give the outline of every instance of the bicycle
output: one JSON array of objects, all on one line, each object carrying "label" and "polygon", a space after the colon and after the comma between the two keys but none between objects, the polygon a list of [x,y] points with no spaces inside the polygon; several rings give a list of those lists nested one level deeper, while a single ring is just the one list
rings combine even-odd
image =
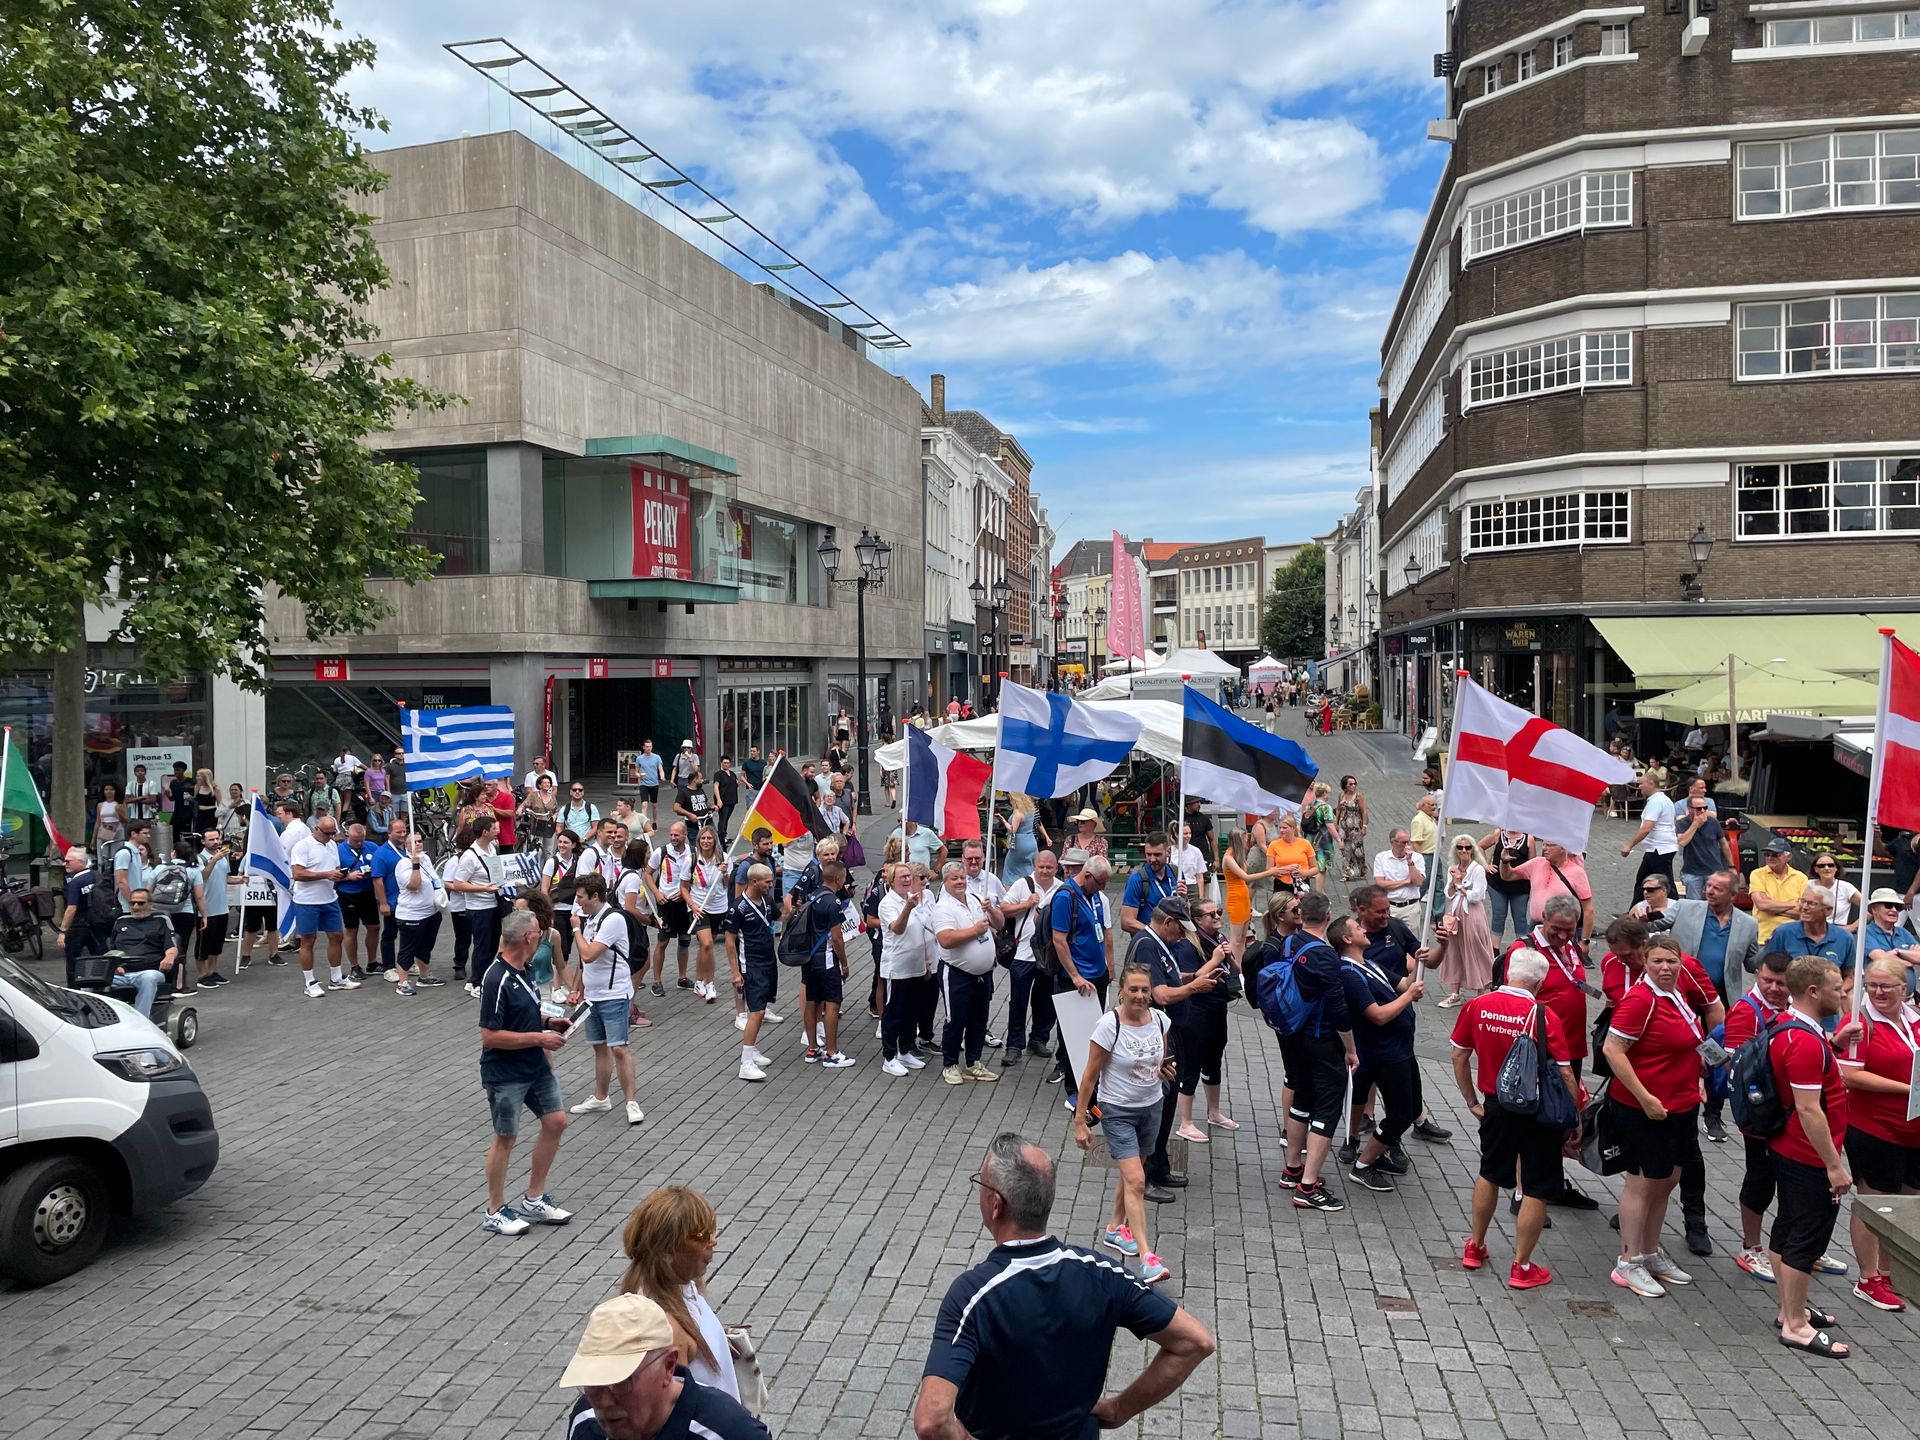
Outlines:
[{"label": "bicycle", "polygon": [[11,837],[0,837],[0,949],[10,956],[25,957],[38,961],[44,958],[44,928],[51,923],[50,917],[43,915],[37,907],[34,889],[28,882],[5,874],[5,865],[18,846]]}]

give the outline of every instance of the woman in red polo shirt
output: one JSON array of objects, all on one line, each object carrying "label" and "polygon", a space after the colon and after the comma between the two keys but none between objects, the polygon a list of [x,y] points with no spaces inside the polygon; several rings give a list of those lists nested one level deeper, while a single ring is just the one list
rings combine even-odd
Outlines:
[{"label": "woman in red polo shirt", "polygon": [[[1865,976],[1864,1036],[1850,1055],[1839,1060],[1848,1093],[1848,1126],[1843,1144],[1859,1196],[1920,1192],[1920,1120],[1906,1119],[1915,1055],[1920,1052],[1920,1013],[1906,1003],[1905,963],[1886,959],[1869,963]],[[1894,1312],[1906,1308],[1884,1270],[1885,1254],[1878,1238],[1865,1222],[1856,1199],[1849,1228],[1860,1275],[1853,1295],[1880,1309]]]},{"label": "woman in red polo shirt", "polygon": [[1680,991],[1681,955],[1664,948],[1647,950],[1641,975],[1616,1005],[1603,1050],[1614,1077],[1609,1096],[1627,1170],[1620,1203],[1621,1254],[1611,1274],[1612,1282],[1648,1299],[1665,1295],[1667,1284],[1689,1284],[1692,1278],[1660,1250],[1659,1240],[1670,1195],[1679,1181],[1681,1164],[1698,1157],[1697,1111],[1702,1099],[1700,1046],[1710,1025]]}]

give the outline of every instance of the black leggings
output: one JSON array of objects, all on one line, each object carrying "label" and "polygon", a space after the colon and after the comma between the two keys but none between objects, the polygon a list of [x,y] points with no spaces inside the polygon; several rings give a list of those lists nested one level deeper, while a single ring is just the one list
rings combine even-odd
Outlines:
[{"label": "black leggings", "polygon": [[1224,1009],[1209,1011],[1194,1010],[1189,1002],[1188,1020],[1175,1028],[1174,1042],[1177,1071],[1176,1085],[1179,1094],[1192,1097],[1200,1082],[1215,1086],[1221,1084],[1223,1056],[1227,1040],[1227,1017]]},{"label": "black leggings", "polygon": [[930,987],[924,976],[882,980],[884,995],[881,1029],[881,1038],[884,1058],[891,1060],[913,1045],[917,1018],[923,991]]}]

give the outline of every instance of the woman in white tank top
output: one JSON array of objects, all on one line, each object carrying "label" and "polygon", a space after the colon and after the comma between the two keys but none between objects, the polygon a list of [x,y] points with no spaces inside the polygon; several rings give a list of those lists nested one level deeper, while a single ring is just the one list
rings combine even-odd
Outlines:
[{"label": "woman in white tank top", "polygon": [[702,1193],[689,1187],[669,1186],[653,1191],[632,1212],[623,1231],[623,1247],[630,1261],[619,1285],[620,1292],[643,1294],[661,1306],[670,1321],[681,1360],[697,1382],[741,1399],[732,1355],[722,1324],[705,1295],[705,1276],[713,1258],[718,1228],[717,1213]]}]

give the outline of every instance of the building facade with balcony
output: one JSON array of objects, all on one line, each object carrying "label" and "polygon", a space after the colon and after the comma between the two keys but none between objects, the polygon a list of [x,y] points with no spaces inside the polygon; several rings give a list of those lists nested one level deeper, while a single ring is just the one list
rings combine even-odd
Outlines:
[{"label": "building facade with balcony", "polygon": [[1552,0],[1459,0],[1445,9],[1446,118],[1430,128],[1451,152],[1382,345],[1377,509],[1386,708],[1410,733],[1442,719],[1445,675],[1459,663],[1490,689],[1595,739],[1637,698],[1717,670],[1731,654],[1858,673],[1878,667],[1876,616],[1920,609],[1908,576],[1920,527],[1920,124],[1910,105],[1920,25],[1913,6],[1834,0],[1666,0],[1599,6]]},{"label": "building facade with balcony", "polygon": [[444,411],[412,415],[370,443],[417,466],[421,493],[410,531],[442,557],[436,576],[415,588],[372,579],[396,613],[367,635],[310,641],[299,607],[275,598],[268,609],[275,664],[264,724],[274,760],[324,759],[342,742],[390,749],[401,703],[429,706],[493,703],[513,708],[522,761],[546,750],[562,774],[612,778],[618,754],[650,737],[663,753],[692,737],[712,765],[722,753],[820,752],[832,713],[855,702],[855,596],[828,584],[815,550],[830,529],[845,555],[868,529],[895,551],[887,581],[866,593],[867,711],[877,721],[922,695],[925,477],[919,468],[920,399],[881,366],[859,333],[736,274],[546,148],[514,132],[382,152],[390,187],[365,201],[396,283],[373,301],[373,317],[398,370],[464,398]]}]

